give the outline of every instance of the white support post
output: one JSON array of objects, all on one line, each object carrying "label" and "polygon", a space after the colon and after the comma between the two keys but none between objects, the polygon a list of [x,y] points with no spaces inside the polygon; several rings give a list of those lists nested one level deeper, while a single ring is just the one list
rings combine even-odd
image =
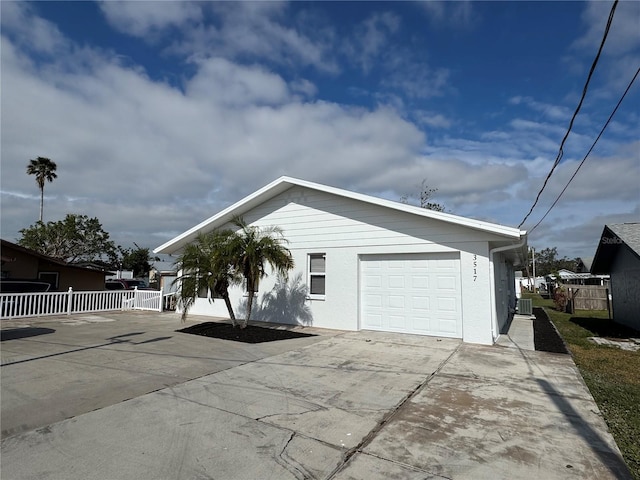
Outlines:
[{"label": "white support post", "polygon": [[72,287],[69,287],[68,291],[67,304],[67,315],[71,315],[72,311],[73,297],[73,291]]}]

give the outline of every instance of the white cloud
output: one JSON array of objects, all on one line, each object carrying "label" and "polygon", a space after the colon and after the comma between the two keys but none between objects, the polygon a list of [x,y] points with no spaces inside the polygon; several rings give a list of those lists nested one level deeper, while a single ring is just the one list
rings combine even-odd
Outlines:
[{"label": "white cloud", "polygon": [[[609,100],[619,97],[633,76],[640,62],[640,55],[638,51],[640,44],[640,2],[634,1],[623,1],[618,3],[607,39],[597,67],[590,93],[593,98]],[[576,39],[570,47],[570,53],[565,60],[573,70],[582,73],[585,77],[593,61],[602,41],[606,24],[613,2],[593,2],[585,2],[585,8],[582,15],[582,22],[586,30],[583,35]]]},{"label": "white cloud", "polygon": [[[30,7],[3,11],[2,64],[2,237],[14,240],[18,230],[38,219],[38,191],[33,178],[24,174],[28,159],[46,155],[58,163],[58,179],[45,187],[45,220],[61,219],[68,212],[97,216],[117,242],[154,247],[283,174],[395,199],[415,191],[423,178],[438,191],[436,198],[455,213],[517,225],[549,169],[566,126],[565,110],[525,95],[511,99],[535,113],[464,136],[455,132],[462,120],[430,103],[416,109],[412,99],[432,99],[451,91],[448,69],[429,66],[372,33],[394,34],[394,20],[375,17],[368,44],[371,61],[378,57],[386,82],[373,97],[379,106],[367,108],[323,100],[320,90],[325,74],[316,85],[300,72],[309,66],[332,74],[339,71],[331,28],[310,33],[299,26],[309,18],[282,24],[288,6],[269,2],[196,4],[204,15],[215,14],[217,21],[205,24],[196,14],[177,13],[174,20],[159,16],[136,21],[139,10],[121,11],[120,25],[132,24],[130,32],[152,33],[156,42],[171,42],[174,36],[161,36],[178,25],[189,25],[173,48],[188,57],[193,73],[176,86],[150,77],[139,65],[121,62],[115,53],[72,44],[53,25],[36,17]],[[608,211],[632,211],[636,204],[633,180],[638,178],[638,164],[633,162],[638,145],[629,146],[629,150],[610,152],[604,139],[599,160],[586,166],[567,198],[550,217],[555,223],[569,219],[578,229],[588,214],[603,215]],[[566,157],[550,187],[549,194],[557,193],[592,139],[582,129],[593,128],[586,122],[570,138]],[[620,115],[610,131],[631,137],[637,129],[638,115]],[[34,37],[54,40],[35,40],[36,49],[25,44],[29,32],[10,18],[40,26]],[[30,56],[32,52],[54,44],[59,55]],[[553,240],[545,222],[536,233],[535,241]],[[580,204],[586,205],[588,213],[575,214]]]},{"label": "white cloud", "polygon": [[26,49],[32,50],[39,53],[51,55],[62,52],[68,49],[70,45],[61,33],[57,26],[46,20],[34,15],[34,10],[33,6],[27,3],[19,2],[3,2],[0,3],[1,14],[0,17],[3,34],[12,36],[15,43]]},{"label": "white cloud", "polygon": [[414,110],[413,115],[418,123],[429,127],[438,128],[447,128],[451,127],[452,123],[451,119],[448,118],[440,113],[427,111]]},{"label": "white cloud", "polygon": [[378,62],[380,56],[388,45],[389,39],[400,27],[400,18],[395,14],[388,12],[374,13],[358,25],[353,33],[351,41],[346,43],[343,48],[351,61],[359,65],[365,73],[369,73],[372,67]]},{"label": "white cloud", "polygon": [[213,2],[206,5],[216,20],[212,23],[202,23],[181,32],[182,37],[167,50],[173,53],[200,58],[206,58],[212,56],[222,56],[229,59],[259,58],[263,61],[267,60],[285,66],[295,65],[312,66],[324,72],[335,73],[339,70],[332,54],[332,31],[326,28],[313,31],[313,37],[308,33],[304,33],[294,25],[283,25],[280,20],[287,7],[283,2]]},{"label": "white cloud", "polygon": [[446,26],[453,26],[459,28],[468,28],[474,25],[478,20],[478,16],[470,1],[458,1],[454,2],[436,1],[423,1],[417,3],[424,11],[430,20],[432,25],[443,28]]},{"label": "white cloud", "polygon": [[538,112],[550,120],[556,121],[560,120],[567,121],[571,118],[573,111],[566,107],[537,101],[530,97],[526,96],[516,96],[509,99],[509,103],[513,105],[525,105],[533,110]]},{"label": "white cloud", "polygon": [[219,58],[212,58],[198,62],[198,72],[188,83],[186,88],[189,96],[207,103],[220,104],[228,106],[259,105],[276,105],[286,102],[289,98],[289,90],[287,85],[280,76],[270,72],[259,66],[253,66],[249,67],[237,65],[225,59]]},{"label": "white cloud", "polygon": [[[638,32],[640,24],[640,3],[633,1],[623,1],[618,3],[612,24],[606,41],[605,48],[607,55],[622,56],[634,51],[640,46],[640,36]],[[584,11],[582,15],[582,20],[586,27],[586,32],[573,43],[572,48],[576,50],[589,51],[593,56],[599,47],[602,40],[606,24],[613,2],[586,2]]]},{"label": "white cloud", "polygon": [[291,95],[285,80],[261,67],[240,66],[218,58],[197,63],[198,72],[182,92],[178,88],[150,79],[141,70],[123,67],[115,58],[95,53],[92,63],[80,70],[56,69],[46,65],[27,65],[10,40],[3,38],[2,158],[3,230],[11,237],[37,218],[37,199],[27,202],[4,190],[27,195],[38,192],[32,179],[23,173],[29,158],[44,154],[58,163],[58,178],[46,187],[45,219],[58,219],[71,212],[97,216],[118,241],[130,240],[145,243],[139,236],[150,238],[162,231],[179,231],[284,173],[343,186],[361,180],[363,169],[375,172],[393,168],[412,158],[425,142],[423,133],[389,109],[368,110],[319,101],[305,103]]},{"label": "white cloud", "polygon": [[111,26],[124,33],[134,36],[143,37],[147,39],[153,38],[162,31],[170,27],[178,27],[188,24],[197,22],[202,19],[202,11],[199,4],[185,1],[118,1],[110,0],[100,2],[100,9]]}]

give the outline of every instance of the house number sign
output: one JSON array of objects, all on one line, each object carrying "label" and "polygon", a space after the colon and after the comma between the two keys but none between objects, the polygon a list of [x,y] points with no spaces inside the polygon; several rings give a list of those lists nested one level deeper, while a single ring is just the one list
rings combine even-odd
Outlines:
[{"label": "house number sign", "polygon": [[477,256],[475,253],[473,256],[473,280],[474,282],[477,281]]}]

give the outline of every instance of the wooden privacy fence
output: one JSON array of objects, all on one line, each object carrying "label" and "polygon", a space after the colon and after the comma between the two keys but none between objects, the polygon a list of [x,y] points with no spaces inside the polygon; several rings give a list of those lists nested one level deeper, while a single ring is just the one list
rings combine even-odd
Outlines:
[{"label": "wooden privacy fence", "polygon": [[608,298],[609,292],[608,288],[604,286],[588,285],[577,285],[569,287],[569,298],[573,300],[573,305],[574,309],[589,310],[609,310],[609,300]]}]

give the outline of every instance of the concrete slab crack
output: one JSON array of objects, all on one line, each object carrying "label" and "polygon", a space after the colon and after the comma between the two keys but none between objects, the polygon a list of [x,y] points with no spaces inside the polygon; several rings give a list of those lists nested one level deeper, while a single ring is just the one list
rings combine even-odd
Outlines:
[{"label": "concrete slab crack", "polygon": [[287,455],[287,449],[297,433],[291,432],[290,436],[289,436],[279,454],[275,456],[276,462],[294,475],[296,479],[304,480],[311,479],[314,477],[304,467]]},{"label": "concrete slab crack", "polygon": [[397,404],[395,408],[382,418],[378,423],[362,440],[358,445],[345,452],[342,462],[326,477],[326,480],[330,480],[336,476],[340,471],[344,469],[350,460],[358,453],[362,453],[364,448],[375,438],[382,429],[397,413],[402,407],[419,393],[444,367],[463,345],[459,344],[440,364],[424,381],[419,384],[411,391]]},{"label": "concrete slab crack", "polygon": [[422,480],[453,480],[453,478],[436,473],[431,472],[427,470],[411,465],[382,457],[378,455],[370,453],[361,453],[370,457],[375,458],[400,466],[405,469],[412,470],[418,472],[429,475]]}]

